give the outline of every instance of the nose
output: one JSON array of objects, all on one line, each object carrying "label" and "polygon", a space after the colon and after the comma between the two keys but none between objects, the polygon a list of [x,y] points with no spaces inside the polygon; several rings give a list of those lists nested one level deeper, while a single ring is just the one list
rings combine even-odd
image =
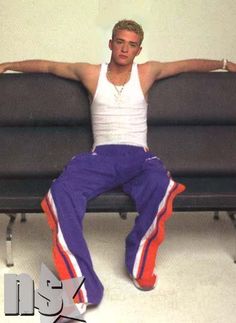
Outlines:
[{"label": "nose", "polygon": [[124,43],[123,42],[122,51],[123,52],[128,52],[128,44]]}]

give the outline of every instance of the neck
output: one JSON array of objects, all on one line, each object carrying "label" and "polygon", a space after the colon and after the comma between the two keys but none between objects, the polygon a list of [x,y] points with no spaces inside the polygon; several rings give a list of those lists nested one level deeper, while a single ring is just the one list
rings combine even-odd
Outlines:
[{"label": "neck", "polygon": [[111,60],[109,64],[108,63],[108,67],[109,71],[115,74],[124,74],[130,72],[132,68],[132,63],[130,64],[125,65],[121,65],[116,63]]},{"label": "neck", "polygon": [[132,67],[132,64],[127,65],[123,66],[124,65],[118,65],[111,62],[108,65],[107,77],[110,82],[114,85],[119,86],[124,86],[129,80]]}]

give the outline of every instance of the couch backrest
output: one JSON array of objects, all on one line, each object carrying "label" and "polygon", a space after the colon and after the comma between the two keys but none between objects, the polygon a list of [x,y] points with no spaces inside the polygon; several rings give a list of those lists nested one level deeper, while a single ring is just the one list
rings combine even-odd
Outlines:
[{"label": "couch backrest", "polygon": [[[86,91],[81,83],[60,78],[46,74],[2,74],[0,78],[0,136],[1,140],[0,151],[0,177],[6,177],[47,176],[52,177],[57,176],[61,171],[66,163],[77,153],[90,150],[93,142],[90,122],[89,99]],[[175,175],[186,174],[190,176],[211,175],[236,175],[236,73],[187,73],[155,83],[150,91],[149,99],[148,120],[149,129],[148,138],[150,149],[162,159],[169,170]]]},{"label": "couch backrest", "polygon": [[150,92],[149,99],[150,108],[148,115],[149,126],[148,141],[153,150],[164,160],[168,168],[177,175],[186,174],[195,176],[206,175],[236,175],[236,73],[232,73],[212,72],[213,73],[187,73],[163,80],[159,83],[155,83]]},{"label": "couch backrest", "polygon": [[56,77],[49,74],[5,74],[0,76],[0,126],[47,126],[60,125],[64,126],[83,125],[87,126],[90,118],[89,103],[87,92],[80,82],[76,82]]},{"label": "couch backrest", "polygon": [[0,76],[0,136],[1,140],[0,151],[1,156],[0,161],[0,177],[6,177],[47,176],[54,177],[59,173],[70,158],[79,152],[90,149],[92,144],[92,134],[90,124],[89,98],[85,89],[81,83],[59,78],[52,75],[44,74],[5,74]]}]

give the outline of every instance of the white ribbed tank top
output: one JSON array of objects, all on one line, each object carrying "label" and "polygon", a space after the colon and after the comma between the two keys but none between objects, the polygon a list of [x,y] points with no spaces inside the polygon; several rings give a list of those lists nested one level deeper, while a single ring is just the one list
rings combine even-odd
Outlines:
[{"label": "white ribbed tank top", "polygon": [[91,106],[91,112],[94,141],[94,146],[109,144],[123,144],[147,147],[147,104],[140,84],[138,72],[137,64],[133,64],[129,81],[124,86],[120,96],[118,99],[118,93],[115,87],[107,78],[108,63],[102,63],[97,87]]}]

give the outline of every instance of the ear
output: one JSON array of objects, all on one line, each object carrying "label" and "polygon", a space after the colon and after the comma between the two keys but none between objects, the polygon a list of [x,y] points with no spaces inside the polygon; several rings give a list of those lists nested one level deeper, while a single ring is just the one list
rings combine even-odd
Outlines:
[{"label": "ear", "polygon": [[110,39],[109,42],[109,49],[112,50],[112,39]]},{"label": "ear", "polygon": [[140,46],[138,51],[136,55],[137,56],[141,53],[142,49],[142,47]]}]

